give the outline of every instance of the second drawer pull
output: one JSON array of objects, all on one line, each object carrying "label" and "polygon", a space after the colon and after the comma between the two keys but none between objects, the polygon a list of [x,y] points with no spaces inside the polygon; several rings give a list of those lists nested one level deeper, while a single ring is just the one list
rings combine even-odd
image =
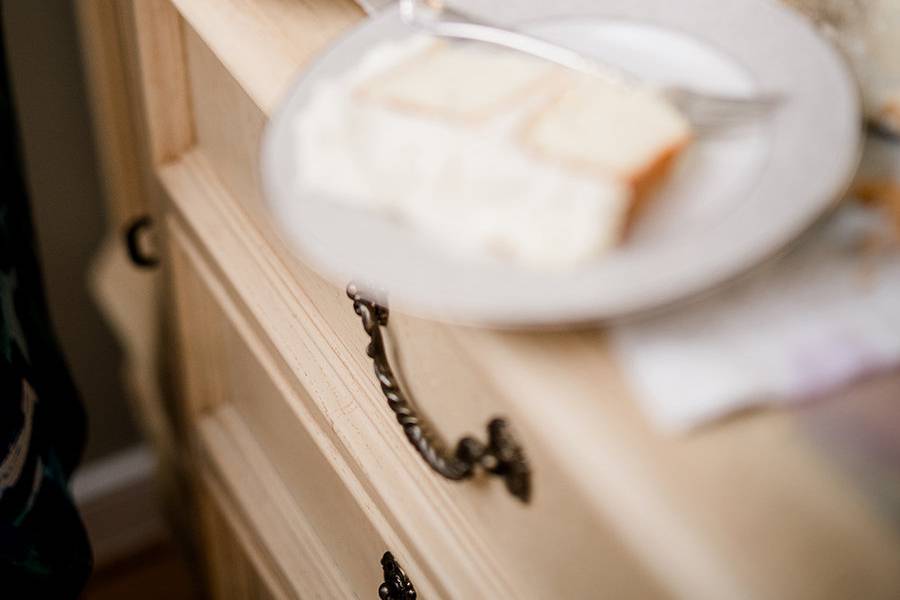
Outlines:
[{"label": "second drawer pull", "polygon": [[372,359],[375,373],[389,406],[394,413],[408,439],[430,467],[445,478],[459,481],[473,477],[479,467],[487,473],[503,478],[509,493],[524,502],[528,502],[530,495],[530,470],[523,450],[513,435],[505,420],[501,418],[492,419],[487,426],[488,440],[486,444],[472,437],[467,436],[459,440],[454,452],[449,452],[443,442],[434,434],[420,415],[415,410],[400,387],[389,363],[383,337],[382,327],[387,325],[389,313],[387,308],[363,297],[353,283],[347,287],[347,293],[352,301],[355,312],[361,317],[364,329],[370,339],[366,354]]},{"label": "second drawer pull", "polygon": [[383,571],[384,581],[378,589],[379,600],[416,600],[417,596],[416,590],[403,569],[395,559],[391,552],[385,552],[381,560],[381,564]]}]

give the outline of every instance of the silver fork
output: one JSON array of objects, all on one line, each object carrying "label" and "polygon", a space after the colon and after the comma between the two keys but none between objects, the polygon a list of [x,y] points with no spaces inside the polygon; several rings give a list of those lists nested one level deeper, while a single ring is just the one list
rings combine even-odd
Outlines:
[{"label": "silver fork", "polygon": [[440,37],[482,42],[520,51],[568,68],[610,81],[652,88],[678,108],[699,134],[710,134],[759,118],[774,109],[782,99],[772,94],[743,97],[711,94],[679,86],[653,86],[636,75],[565,47],[516,30],[493,24],[448,7],[438,0],[400,0],[400,16],[406,24]]}]

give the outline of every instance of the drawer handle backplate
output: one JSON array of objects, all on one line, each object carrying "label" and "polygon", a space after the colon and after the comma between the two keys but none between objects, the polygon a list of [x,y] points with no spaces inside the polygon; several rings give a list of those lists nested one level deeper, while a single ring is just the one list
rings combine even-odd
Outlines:
[{"label": "drawer handle backplate", "polygon": [[385,552],[381,560],[381,564],[383,571],[384,581],[379,588],[378,593],[380,600],[415,600],[417,597],[417,593],[413,585],[402,568],[393,556],[391,552]]},{"label": "drawer handle backplate", "polygon": [[530,469],[523,450],[513,435],[506,421],[501,418],[492,419],[487,426],[488,438],[487,444],[467,435],[459,441],[453,453],[448,452],[445,445],[434,433],[408,400],[390,366],[384,342],[382,328],[387,325],[389,313],[387,308],[363,297],[355,285],[351,284],[346,291],[352,301],[355,312],[361,317],[364,329],[370,339],[366,354],[372,359],[375,373],[389,406],[394,413],[407,438],[431,468],[445,478],[457,481],[473,478],[479,467],[488,474],[502,477],[509,492],[524,502],[528,502],[530,495]]}]

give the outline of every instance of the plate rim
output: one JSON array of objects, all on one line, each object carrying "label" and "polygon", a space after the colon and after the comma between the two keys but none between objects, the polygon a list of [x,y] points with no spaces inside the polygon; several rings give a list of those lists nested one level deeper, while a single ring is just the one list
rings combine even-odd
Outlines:
[{"label": "plate rim", "polygon": [[[464,309],[455,310],[440,303],[411,300],[407,298],[391,299],[402,312],[433,320],[496,329],[560,329],[628,320],[665,311],[696,300],[738,280],[789,251],[804,239],[817,224],[832,214],[852,184],[860,163],[863,149],[862,110],[861,94],[846,58],[800,15],[773,0],[758,4],[767,4],[786,18],[809,29],[841,77],[844,93],[849,93],[848,121],[860,124],[846,142],[851,146],[841,183],[819,201],[815,210],[810,209],[801,223],[785,229],[777,242],[770,241],[766,246],[744,251],[749,256],[743,260],[733,260],[731,267],[718,270],[728,272],[700,278],[700,282],[682,286],[682,291],[661,295],[669,297],[659,299],[660,292],[615,310],[596,310],[583,306],[578,310],[554,311],[550,309],[513,312]],[[265,128],[260,155],[260,167],[264,204],[276,222],[276,228],[294,254],[334,284],[337,270],[326,268],[304,248],[305,244],[290,227],[276,221],[284,221],[276,196],[272,165],[278,131],[290,128],[290,117],[298,107],[297,98],[304,88],[327,63],[328,57],[362,32],[377,27],[385,20],[399,19],[395,6],[372,18],[366,19],[348,29],[329,43],[293,80]],[[614,19],[611,15],[597,12],[596,8],[592,11],[577,13],[563,12],[553,17],[519,19],[510,22],[531,22],[580,16],[597,19]],[[384,293],[363,281],[358,283],[380,297]],[[530,274],[541,280],[545,274],[537,271]],[[692,31],[674,30],[696,38]],[[694,0],[694,5],[702,4],[702,0]],[[746,0],[731,0],[736,4]]]}]

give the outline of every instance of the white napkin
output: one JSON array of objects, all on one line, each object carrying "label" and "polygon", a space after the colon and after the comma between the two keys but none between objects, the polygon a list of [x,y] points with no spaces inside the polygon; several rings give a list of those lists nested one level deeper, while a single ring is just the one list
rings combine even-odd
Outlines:
[{"label": "white napkin", "polygon": [[[900,245],[888,243],[880,249],[869,244],[874,235],[888,241],[893,235],[888,220],[877,211],[851,201],[785,258],[766,266],[740,282],[708,298],[652,318],[615,327],[612,333],[613,346],[638,400],[653,422],[666,430],[683,430],[755,404],[810,400],[866,374],[900,365]],[[875,137],[868,141],[861,178],[900,180],[900,146]]]}]

